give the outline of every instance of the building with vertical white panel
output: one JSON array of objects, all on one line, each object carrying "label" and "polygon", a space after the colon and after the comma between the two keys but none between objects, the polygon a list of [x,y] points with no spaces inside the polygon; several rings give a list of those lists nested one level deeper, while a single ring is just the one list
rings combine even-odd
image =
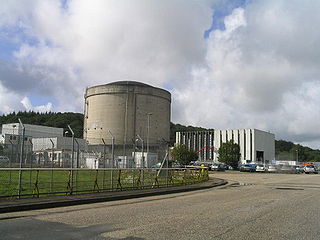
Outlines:
[{"label": "building with vertical white panel", "polygon": [[176,134],[176,144],[185,144],[189,148],[199,153],[199,161],[211,161],[218,162],[218,150],[223,143],[232,140],[240,146],[241,160],[242,163],[247,163],[270,162],[275,159],[275,135],[271,133],[255,129],[236,129],[232,130],[220,130],[200,131],[178,132]]}]

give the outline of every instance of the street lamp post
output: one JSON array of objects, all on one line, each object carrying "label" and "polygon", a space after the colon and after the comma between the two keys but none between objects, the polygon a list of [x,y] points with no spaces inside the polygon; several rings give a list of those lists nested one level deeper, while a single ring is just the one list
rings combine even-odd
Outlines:
[{"label": "street lamp post", "polygon": [[298,153],[298,149],[296,149],[296,157],[297,165],[299,162]]}]

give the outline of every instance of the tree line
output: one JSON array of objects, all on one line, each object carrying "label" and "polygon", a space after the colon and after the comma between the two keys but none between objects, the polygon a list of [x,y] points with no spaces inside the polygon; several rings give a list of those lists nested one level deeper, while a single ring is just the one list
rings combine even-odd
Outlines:
[{"label": "tree line", "polygon": [[13,123],[19,123],[18,119],[20,118],[23,124],[29,124],[46,126],[51,127],[63,128],[65,132],[68,128],[69,124],[75,133],[75,137],[79,138],[83,138],[83,125],[84,127],[83,118],[84,120],[83,114],[79,113],[66,112],[64,113],[58,112],[56,113],[52,112],[48,112],[42,113],[30,111],[18,111],[20,112],[15,112],[5,115],[0,116],[0,125],[4,124]]},{"label": "tree line", "polygon": [[[0,125],[8,123],[17,123],[19,118],[20,118],[23,123],[27,124],[31,124],[63,128],[67,131],[67,125],[70,125],[75,133],[75,137],[81,138],[83,137],[84,115],[81,113],[77,113],[67,112],[63,113],[59,112],[48,112],[42,113],[31,111],[20,111],[18,112],[13,112],[9,114],[0,116]],[[288,159],[295,160],[298,158],[299,161],[320,161],[320,150],[315,150],[289,141],[281,140],[275,140],[275,150],[276,158],[282,160],[286,160]],[[180,124],[170,123],[170,145],[173,146],[175,142],[175,133],[179,131],[199,131],[214,130],[200,127],[189,126],[185,126]]]}]

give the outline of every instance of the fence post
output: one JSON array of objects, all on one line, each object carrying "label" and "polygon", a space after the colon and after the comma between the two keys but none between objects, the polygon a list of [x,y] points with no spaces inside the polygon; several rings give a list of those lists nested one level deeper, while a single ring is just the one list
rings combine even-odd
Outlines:
[{"label": "fence post", "polygon": [[79,143],[76,138],[75,140],[74,138],[74,140],[77,144],[77,152],[76,163],[76,167],[75,180],[75,184],[76,186],[75,188],[77,191],[78,187],[78,176],[79,170],[78,172],[79,167],[79,163],[80,147]]},{"label": "fence post", "polygon": [[105,171],[106,165],[106,144],[103,138],[102,137],[102,141],[104,145],[103,150],[103,154],[104,164],[103,169],[104,167],[103,174],[103,181],[102,185],[103,191],[105,188],[105,173],[106,169]]},{"label": "fence post", "polygon": [[22,183],[22,164],[23,160],[24,144],[25,132],[25,128],[23,124],[20,119],[20,118],[18,119],[20,124],[22,128],[22,143],[21,140],[21,136],[20,138],[19,136],[21,145],[20,154],[20,160],[19,169],[20,167],[19,172],[19,180],[18,193],[18,197],[19,199],[21,195],[22,185],[21,187]]},{"label": "fence post", "polygon": [[54,152],[54,143],[52,139],[50,137],[50,139],[52,146],[51,161],[51,174],[50,189],[50,193],[52,193],[53,183],[53,168]]},{"label": "fence post", "polygon": [[[11,156],[9,160],[9,168],[13,167],[11,165],[13,157],[13,144],[11,140],[9,140],[9,141],[11,145]],[[12,173],[11,175],[11,169],[9,172],[9,184],[11,184],[11,180],[12,176],[11,177]]]},{"label": "fence post", "polygon": [[71,127],[70,126],[69,124],[68,127],[72,135],[72,148],[71,163],[71,183],[70,183],[72,191],[71,190],[71,195],[73,191],[73,182],[74,178],[73,175],[74,155],[74,133]]},{"label": "fence post", "polygon": [[111,189],[113,192],[113,177],[114,161],[114,150],[115,138],[111,131],[109,129],[108,132],[110,134],[112,141],[112,163],[111,178]]},{"label": "fence post", "polygon": [[32,169],[33,155],[33,144],[31,139],[29,139],[30,145],[31,145],[31,149],[30,164],[30,168],[29,181],[29,185],[31,189],[32,179]]}]

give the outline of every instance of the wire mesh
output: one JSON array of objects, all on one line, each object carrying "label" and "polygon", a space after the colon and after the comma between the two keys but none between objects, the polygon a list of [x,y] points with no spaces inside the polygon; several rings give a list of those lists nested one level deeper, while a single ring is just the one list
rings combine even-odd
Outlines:
[{"label": "wire mesh", "polygon": [[[166,187],[170,186],[185,185],[208,180],[208,171],[201,169],[152,169],[148,168],[142,169],[81,169],[35,168],[25,168],[21,169],[17,168],[0,168],[0,198],[5,199],[25,197],[36,197],[56,195],[67,195],[96,192],[119,191],[141,189]],[[21,174],[21,184],[19,181],[19,174]]]}]

